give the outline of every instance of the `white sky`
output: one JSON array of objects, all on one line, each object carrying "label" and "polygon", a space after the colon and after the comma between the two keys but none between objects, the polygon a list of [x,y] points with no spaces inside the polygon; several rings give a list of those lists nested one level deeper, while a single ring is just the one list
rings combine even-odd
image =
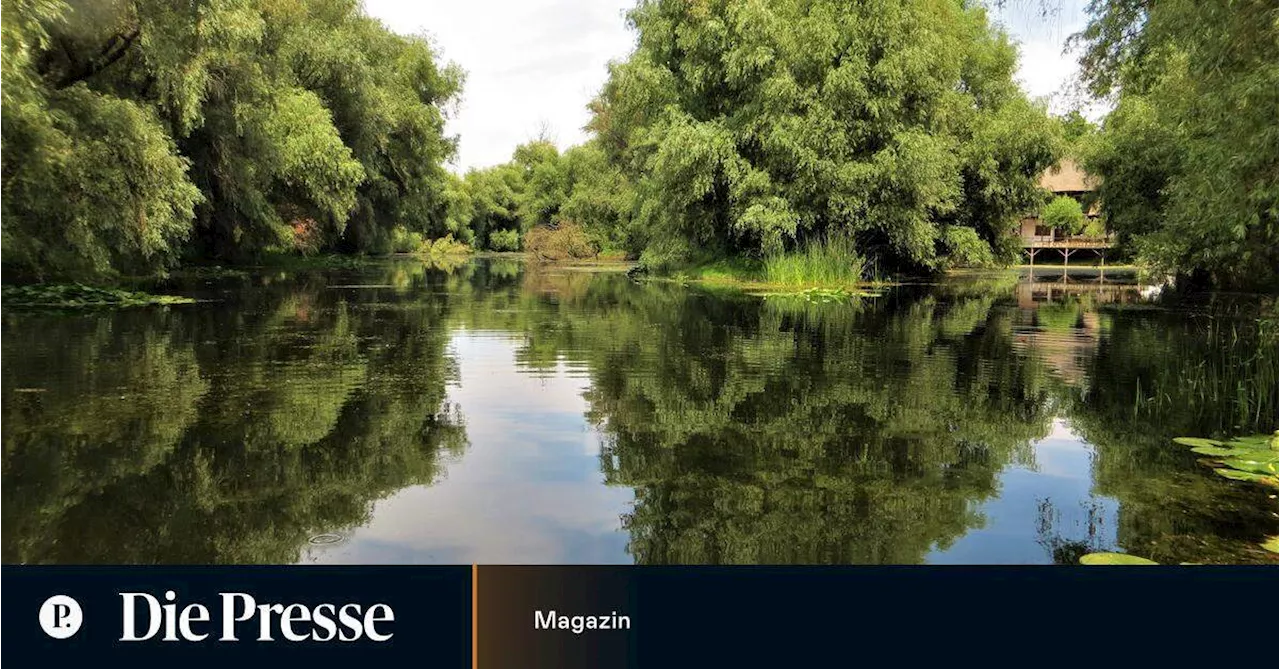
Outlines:
[{"label": "white sky", "polygon": [[[458,171],[506,162],[515,146],[545,132],[563,149],[586,139],[587,105],[605,81],[607,61],[624,58],[633,48],[634,35],[628,31],[622,14],[635,0],[365,0],[366,10],[399,33],[429,33],[447,61],[456,62],[468,73],[461,103],[448,123],[447,132],[460,136],[459,154],[453,167]],[[1075,59],[1062,53],[1065,38],[1084,26],[1084,0],[1057,0],[1059,15],[1045,20],[1038,15],[1040,0],[1010,1],[1011,8],[992,13],[1023,46],[1019,78],[1030,95],[1050,98],[1053,111],[1070,109],[1070,101],[1060,94],[1075,75]]]}]

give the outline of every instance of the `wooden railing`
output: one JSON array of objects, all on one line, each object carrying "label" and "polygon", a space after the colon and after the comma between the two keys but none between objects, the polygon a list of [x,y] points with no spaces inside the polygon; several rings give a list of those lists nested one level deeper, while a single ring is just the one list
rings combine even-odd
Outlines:
[{"label": "wooden railing", "polygon": [[1115,236],[1111,234],[1103,236],[1086,236],[1082,235],[1072,236],[1034,235],[1022,237],[1022,248],[1088,249],[1096,249],[1109,248],[1115,246]]}]

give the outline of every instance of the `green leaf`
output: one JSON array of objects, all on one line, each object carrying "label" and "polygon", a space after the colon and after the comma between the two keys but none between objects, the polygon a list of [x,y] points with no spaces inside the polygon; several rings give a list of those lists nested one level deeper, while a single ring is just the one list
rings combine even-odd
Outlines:
[{"label": "green leaf", "polygon": [[1174,442],[1183,445],[1195,447],[1203,447],[1226,446],[1225,442],[1214,440],[1201,438],[1187,437],[1178,437],[1173,439]]},{"label": "green leaf", "polygon": [[1083,565],[1090,565],[1094,566],[1105,565],[1158,565],[1159,563],[1147,559],[1132,555],[1120,553],[1104,552],[1087,554],[1081,557],[1079,561]]},{"label": "green leaf", "polygon": [[1276,467],[1273,463],[1263,462],[1237,457],[1224,460],[1223,464],[1233,469],[1248,472],[1265,475],[1274,475],[1276,472]]},{"label": "green leaf", "polygon": [[1264,484],[1273,487],[1277,487],[1277,478],[1255,473],[1226,468],[1217,468],[1213,470],[1223,477],[1235,480]]},{"label": "green leaf", "polygon": [[1257,450],[1237,449],[1232,451],[1230,457],[1242,460],[1251,460],[1251,462],[1268,462],[1275,463],[1280,462],[1280,453],[1275,450]]},{"label": "green leaf", "polygon": [[1200,446],[1190,449],[1195,453],[1212,456],[1232,456],[1237,454],[1236,451],[1230,448],[1215,446]]},{"label": "green leaf", "polygon": [[1264,549],[1273,553],[1280,553],[1280,537],[1275,536],[1271,536],[1259,545]]},{"label": "green leaf", "polygon": [[1274,441],[1273,437],[1265,435],[1253,435],[1251,436],[1234,438],[1228,442],[1228,445],[1267,449],[1271,448]]}]

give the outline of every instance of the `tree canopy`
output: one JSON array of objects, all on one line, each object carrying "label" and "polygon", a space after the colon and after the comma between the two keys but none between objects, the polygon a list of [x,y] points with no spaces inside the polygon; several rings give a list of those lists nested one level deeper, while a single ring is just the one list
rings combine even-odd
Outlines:
[{"label": "tree canopy", "polygon": [[456,193],[451,196],[457,211],[458,225],[467,229],[454,235],[465,241],[472,241],[479,248],[500,251],[522,250],[525,235],[536,228],[559,228],[563,223],[585,228],[595,250],[615,250],[637,256],[643,249],[646,237],[633,220],[634,190],[631,180],[612,164],[598,142],[590,141],[561,151],[547,138],[538,138],[517,146],[510,161],[493,167],[471,170],[456,183]]},{"label": "tree canopy", "polygon": [[636,182],[638,217],[648,236],[648,258],[686,258],[701,251],[725,255],[756,255],[783,250],[835,233],[853,234],[867,253],[907,267],[936,268],[944,265],[951,237],[975,237],[1000,252],[1013,217],[1039,204],[1038,175],[1059,156],[1060,134],[1043,109],[1027,100],[1012,78],[1018,53],[1006,34],[990,24],[983,8],[966,3],[929,1],[845,3],[832,0],[789,0],[769,3],[746,0],[644,0],[627,16],[639,34],[637,50],[615,66],[594,107],[592,126],[612,159]]},{"label": "tree canopy", "polygon": [[1085,224],[1085,216],[1079,202],[1074,198],[1067,196],[1057,196],[1045,206],[1042,216],[1043,222],[1050,227],[1071,235],[1078,234],[1083,231]]},{"label": "tree canopy", "polygon": [[1101,177],[1100,200],[1109,225],[1137,249],[1139,260],[1160,272],[1190,278],[1193,284],[1274,290],[1277,282],[1277,112],[1277,7],[1261,0],[1209,1],[1094,0],[1089,6],[1091,23],[1075,38],[1085,49],[1081,62],[1085,81],[1095,95],[1113,98],[1117,104],[1085,156],[1085,167]]},{"label": "tree canopy", "polygon": [[455,66],[441,67],[431,43],[423,37],[398,35],[364,14],[356,0],[206,0],[176,4],[160,0],[70,1],[6,0],[4,15],[3,233],[5,265],[27,275],[135,273],[165,268],[187,251],[229,259],[304,243],[341,250],[381,250],[396,223],[429,232],[444,229],[447,218],[443,162],[454,153],[454,141],[443,134],[444,114],[460,89],[462,74]]},{"label": "tree canopy", "polygon": [[640,0],[626,17],[637,36],[635,51],[609,66],[608,79],[592,103],[589,141],[563,151],[543,137],[518,146],[509,162],[456,175],[445,170],[458,141],[443,130],[465,78],[424,36],[396,34],[351,0],[3,0],[3,264],[12,278],[40,279],[158,273],[186,259],[244,260],[267,251],[385,253],[444,236],[482,250],[522,251],[532,230],[542,240],[568,222],[593,249],[623,252],[655,266],[727,258],[765,259],[845,240],[858,256],[848,265],[896,271],[935,271],[959,264],[988,265],[1017,257],[1013,221],[1046,203],[1037,177],[1067,153],[1100,178],[1097,199],[1108,225],[1140,264],[1195,285],[1272,290],[1278,281],[1277,9],[1262,0],[1090,0],[1088,26],[1072,39],[1082,48],[1082,78],[1091,94],[1116,104],[1099,129],[1077,113],[1054,120],[1015,83],[1018,49],[988,17],[984,2],[953,0]]}]

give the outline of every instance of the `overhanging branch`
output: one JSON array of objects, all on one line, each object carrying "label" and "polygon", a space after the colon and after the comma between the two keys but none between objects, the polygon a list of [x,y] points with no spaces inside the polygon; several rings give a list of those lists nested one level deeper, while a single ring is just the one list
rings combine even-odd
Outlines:
[{"label": "overhanging branch", "polygon": [[122,58],[140,34],[140,27],[136,27],[127,33],[113,35],[102,48],[98,56],[85,62],[78,67],[74,67],[56,82],[55,87],[61,89],[88,78],[100,72]]}]

